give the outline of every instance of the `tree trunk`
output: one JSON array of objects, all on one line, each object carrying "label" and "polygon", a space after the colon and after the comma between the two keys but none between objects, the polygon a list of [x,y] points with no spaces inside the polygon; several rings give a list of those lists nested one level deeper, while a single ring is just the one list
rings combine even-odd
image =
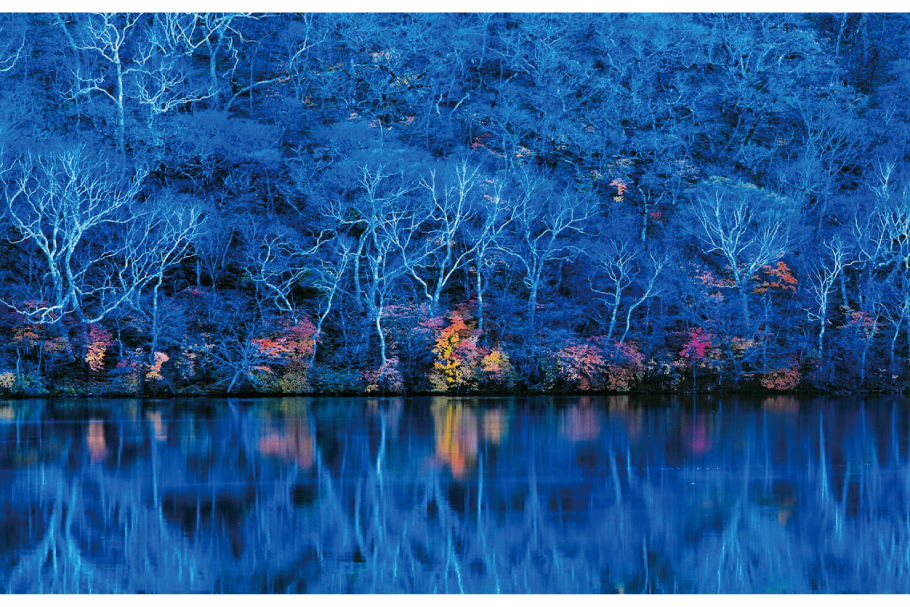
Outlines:
[{"label": "tree trunk", "polygon": [[530,288],[529,303],[529,319],[528,323],[532,331],[535,327],[536,319],[536,313],[538,293],[538,281],[534,280]]},{"label": "tree trunk", "polygon": [[366,233],[360,236],[357,250],[354,256],[354,277],[353,275],[355,293],[354,298],[357,307],[357,311],[361,314],[363,313],[363,299],[360,281],[360,258],[365,245]]},{"label": "tree trunk", "polygon": [[825,325],[826,321],[824,312],[822,312],[820,320],[820,327],[818,337],[818,343],[819,359],[821,365],[824,361],[823,350],[823,344],[825,329]]},{"label": "tree trunk", "polygon": [[614,294],[614,301],[611,313],[607,336],[608,341],[612,338],[615,328],[618,311],[620,306],[621,290],[617,284]]},{"label": "tree trunk", "polygon": [[385,378],[386,364],[387,361],[386,356],[386,344],[383,330],[381,325],[382,305],[380,305],[376,314],[375,320],[375,324],[380,343],[381,363],[379,381],[380,389],[382,386]]},{"label": "tree trunk", "polygon": [[482,262],[481,258],[477,258],[476,277],[476,286],[478,306],[477,310],[478,320],[478,332],[486,345],[486,336],[484,332],[484,304],[481,266]]},{"label": "tree trunk", "polygon": [[235,371],[235,372],[229,385],[227,389],[227,393],[233,393],[234,388],[237,383],[241,373],[239,369]]},{"label": "tree trunk", "polygon": [[122,65],[118,55],[116,58],[116,87],[117,103],[118,125],[118,149],[121,154],[125,153],[125,116],[123,94],[123,80]]},{"label": "tree trunk", "polygon": [[155,356],[158,346],[160,328],[159,324],[158,303],[159,290],[164,276],[160,273],[157,280],[153,288],[152,316],[151,339],[150,351],[149,355],[150,359],[150,364],[155,364]]},{"label": "tree trunk", "polygon": [[740,292],[742,303],[742,308],[745,324],[747,330],[751,330],[751,319],[748,298],[748,294],[745,285],[740,286]]},{"label": "tree trunk", "polygon": [[212,98],[212,107],[217,110],[219,99],[218,81],[216,71],[217,61],[217,54],[221,44],[221,40],[219,36],[219,43],[213,48],[210,40],[206,39],[206,45],[209,51],[209,75]]}]

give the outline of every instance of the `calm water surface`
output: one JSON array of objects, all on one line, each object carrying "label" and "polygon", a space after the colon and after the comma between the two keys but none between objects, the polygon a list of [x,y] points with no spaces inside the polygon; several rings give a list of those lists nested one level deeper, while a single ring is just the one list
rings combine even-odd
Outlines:
[{"label": "calm water surface", "polygon": [[910,588],[910,403],[902,398],[796,400],[785,396],[761,400],[621,397],[545,399],[222,399],[175,401],[32,401],[0,404],[0,589],[13,592],[307,592],[502,593],[677,592],[907,592]]}]

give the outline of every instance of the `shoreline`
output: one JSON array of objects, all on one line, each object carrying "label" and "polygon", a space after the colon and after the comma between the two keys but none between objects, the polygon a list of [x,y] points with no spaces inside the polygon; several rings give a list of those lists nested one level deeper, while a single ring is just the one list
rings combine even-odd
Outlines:
[{"label": "shoreline", "polygon": [[907,390],[834,390],[808,389],[789,391],[777,391],[742,389],[725,389],[721,390],[657,391],[556,391],[438,392],[423,391],[407,392],[362,392],[340,393],[318,392],[298,393],[250,392],[228,393],[224,391],[179,394],[169,393],[149,393],[139,394],[117,393],[79,393],[65,394],[59,393],[27,395],[3,395],[0,401],[15,402],[34,400],[64,401],[73,399],[106,401],[123,400],[158,401],[173,401],[203,399],[262,399],[307,398],[329,399],[336,398],[380,399],[399,398],[455,398],[459,399],[556,398],[611,397],[623,396],[639,398],[646,397],[728,397],[761,398],[786,397],[804,399],[821,397],[878,396],[907,396]]}]

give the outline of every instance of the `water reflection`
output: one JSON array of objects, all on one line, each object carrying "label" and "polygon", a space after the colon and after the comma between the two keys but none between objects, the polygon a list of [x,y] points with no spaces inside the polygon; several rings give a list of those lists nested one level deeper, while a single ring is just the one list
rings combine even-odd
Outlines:
[{"label": "water reflection", "polygon": [[799,401],[785,396],[760,401],[648,399],[617,397],[567,399],[275,399],[149,403],[104,401],[89,409],[39,401],[0,405],[0,589],[22,592],[907,592],[910,586],[910,482],[910,408],[904,399]]}]

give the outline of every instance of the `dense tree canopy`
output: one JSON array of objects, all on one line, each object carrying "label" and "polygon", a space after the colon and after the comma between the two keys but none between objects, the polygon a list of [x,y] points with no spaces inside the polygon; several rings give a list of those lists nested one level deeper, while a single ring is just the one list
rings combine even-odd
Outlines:
[{"label": "dense tree canopy", "polygon": [[7,393],[110,393],[466,391],[474,390],[903,389],[910,377],[910,171],[906,15],[290,14],[122,14],[2,14],[0,23],[0,388]]}]

